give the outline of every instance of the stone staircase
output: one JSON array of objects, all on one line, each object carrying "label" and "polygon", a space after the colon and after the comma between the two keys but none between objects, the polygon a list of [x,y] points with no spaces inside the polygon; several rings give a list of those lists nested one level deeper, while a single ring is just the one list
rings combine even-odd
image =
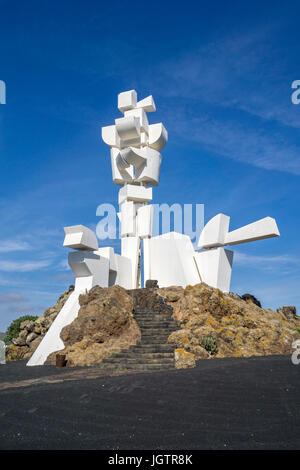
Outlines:
[{"label": "stone staircase", "polygon": [[170,345],[166,344],[167,339],[171,333],[179,329],[179,325],[171,316],[171,312],[167,313],[158,313],[152,310],[145,308],[136,307],[134,310],[134,316],[138,324],[141,331],[141,339],[137,344],[130,347],[130,348],[103,360],[103,362],[98,366],[102,369],[116,371],[149,371],[171,369],[175,367],[174,354],[174,347]]}]

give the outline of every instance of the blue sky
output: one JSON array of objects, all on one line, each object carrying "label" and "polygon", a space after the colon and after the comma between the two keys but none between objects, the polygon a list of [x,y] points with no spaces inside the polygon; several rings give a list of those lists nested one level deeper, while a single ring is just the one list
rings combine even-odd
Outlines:
[{"label": "blue sky", "polygon": [[257,296],[266,308],[276,308],[282,305],[296,305],[300,312],[299,193],[300,171],[300,106],[291,103],[291,82],[300,78],[299,47],[299,6],[298,2],[250,2],[152,1],[150,5],[142,2],[50,1],[0,1],[0,77],[7,85],[7,105],[0,105],[0,223],[0,330],[4,330],[12,320],[23,314],[42,314],[73,281],[66,264],[67,250],[63,249],[64,226],[79,224],[95,227],[97,223],[96,208],[101,203],[116,203],[118,189],[112,182],[108,147],[101,140],[101,126],[112,124],[117,115],[117,93],[135,88],[140,98],[153,94],[158,110],[149,116],[151,122],[163,122],[169,133],[169,141],[164,150],[160,186],[154,189],[154,203],[205,203],[205,221],[219,212],[231,215],[231,230],[266,216],[275,217],[281,234],[280,238],[236,246],[231,289],[240,294],[250,292]]}]

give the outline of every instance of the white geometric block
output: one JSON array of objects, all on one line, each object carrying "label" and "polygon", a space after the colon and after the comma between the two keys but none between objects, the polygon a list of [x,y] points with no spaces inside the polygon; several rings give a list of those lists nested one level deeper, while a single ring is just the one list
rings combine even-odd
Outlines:
[{"label": "white geometric block", "polygon": [[114,248],[112,247],[100,247],[102,248],[98,248],[98,250],[93,253],[109,260],[109,270],[112,271],[117,271],[117,265],[115,257]]},{"label": "white geometric block", "polygon": [[130,281],[130,289],[135,289],[138,285],[138,261],[139,255],[140,239],[137,237],[123,237],[121,241],[121,253],[122,257],[128,258],[131,263],[131,272],[128,273],[128,278]]},{"label": "white geometric block", "polygon": [[130,91],[123,92],[118,95],[118,109],[123,113],[128,110],[132,109],[136,106],[137,102],[137,94],[135,90],[128,90]]},{"label": "white geometric block", "polygon": [[50,354],[61,350],[65,347],[60,335],[61,331],[63,327],[73,322],[77,316],[80,308],[79,301],[79,295],[85,292],[80,290],[75,289],[68,298],[61,310],[37,348],[25,366],[30,366],[43,365]]},{"label": "white geometric block", "polygon": [[212,287],[216,288],[229,293],[233,258],[233,252],[220,247],[219,248],[215,248],[198,252],[195,252],[194,256],[202,282],[207,284]]},{"label": "white geometric block", "polygon": [[144,184],[156,186],[159,184],[159,180],[161,163],[161,154],[157,151],[149,147],[145,147],[141,149],[137,149],[137,153],[146,158],[146,165],[135,170],[135,181],[144,183]]},{"label": "white geometric block", "polygon": [[125,167],[125,162],[121,159],[120,152],[121,151],[115,148],[111,148],[111,158],[112,174],[113,182],[118,185],[124,185],[124,184],[129,182],[129,183],[133,181],[134,173],[134,169],[133,167],[128,165],[128,168],[121,168],[120,163],[121,162]]},{"label": "white geometric block", "polygon": [[4,342],[5,341],[0,340],[0,364],[6,364],[6,346]]},{"label": "white geometric block", "polygon": [[230,217],[226,215],[220,213],[215,216],[207,223],[203,229],[199,238],[198,245],[199,248],[208,248],[212,247],[223,246],[225,241],[225,238],[228,232],[230,220]]},{"label": "white geometric block", "polygon": [[156,111],[156,107],[152,95],[150,95],[142,100],[138,101],[136,105],[136,108],[142,108],[147,112],[154,112]]},{"label": "white geometric block", "polygon": [[137,225],[137,236],[141,238],[141,239],[146,238],[148,238],[152,236],[153,226],[153,206],[151,205],[144,205],[137,210],[137,219],[136,217]]},{"label": "white geometric block", "polygon": [[124,201],[121,205],[121,237],[131,237],[136,235],[136,207],[133,201]]},{"label": "white geometric block", "polygon": [[103,256],[93,253],[85,251],[77,251],[68,253],[68,263],[74,274],[75,278],[75,288],[85,289],[90,290],[94,285],[98,285],[101,287],[108,287],[109,269],[109,260]]},{"label": "white geometric block", "polygon": [[64,227],[65,235],[66,233],[63,245],[65,247],[71,248],[79,250],[98,250],[98,241],[96,236],[94,232],[88,228],[82,225],[78,225],[74,226]]},{"label": "white geometric block", "polygon": [[141,132],[141,145],[144,146],[148,145],[148,136],[145,132]]},{"label": "white geometric block", "polygon": [[140,129],[148,134],[149,123],[148,120],[145,110],[143,108],[139,108],[137,109],[133,109],[125,112],[124,115],[126,118],[129,117],[134,117],[139,120],[140,124]]},{"label": "white geometric block", "polygon": [[115,119],[115,123],[117,132],[120,138],[123,142],[123,144],[129,141],[140,139],[140,119],[134,116],[127,116],[129,117],[118,118],[120,119]]},{"label": "white geometric block", "polygon": [[166,145],[168,138],[168,133],[162,123],[157,123],[159,124],[155,124],[149,125],[149,138],[148,142],[150,147],[158,151],[162,150],[165,145]]},{"label": "white geometric block", "polygon": [[257,221],[230,232],[226,235],[224,245],[232,245],[265,239],[280,236],[280,235],[275,219],[270,217],[266,217]]},{"label": "white geometric block", "polygon": [[113,147],[121,148],[120,147],[121,145],[120,138],[117,132],[115,124],[110,126],[106,126],[101,128],[103,142],[104,141],[108,146]]},{"label": "white geometric block", "polygon": [[146,276],[150,271],[151,278],[157,280],[160,287],[179,286],[185,287],[188,285],[194,285],[200,282],[200,277],[194,259],[194,250],[190,239],[187,235],[183,235],[179,233],[172,232],[164,235],[164,237],[160,236],[154,237],[148,240],[146,244],[147,248],[147,255],[149,258]]},{"label": "white geometric block", "polygon": [[133,165],[136,168],[140,168],[141,166],[145,165],[146,161],[146,158],[140,154],[139,150],[133,147],[128,147],[128,148],[121,150],[120,153],[121,157],[125,163],[129,166],[129,165]]},{"label": "white geometric block", "polygon": [[147,188],[148,187],[137,185],[127,184],[119,190],[118,197],[118,203],[121,204],[126,200],[129,201],[140,202],[138,203],[148,202],[152,200],[152,189],[151,187]]},{"label": "white geometric block", "polygon": [[125,289],[130,289],[132,288],[132,284],[131,273],[132,272],[131,261],[129,258],[120,255],[115,253],[115,257],[117,268],[115,275],[116,274],[115,276],[111,276],[110,283],[111,281],[110,285],[118,285],[124,288]]},{"label": "white geometric block", "polygon": [[144,238],[143,241],[143,251],[144,257],[143,255],[144,265],[144,286],[146,285],[146,281],[152,279],[151,274],[151,238]]}]

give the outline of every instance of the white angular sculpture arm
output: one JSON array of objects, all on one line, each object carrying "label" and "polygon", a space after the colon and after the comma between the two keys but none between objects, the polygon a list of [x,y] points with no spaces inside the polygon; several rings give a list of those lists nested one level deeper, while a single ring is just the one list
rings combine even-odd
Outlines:
[{"label": "white angular sculpture arm", "polygon": [[74,226],[64,227],[65,235],[66,233],[63,245],[65,247],[71,248],[79,250],[86,250],[90,251],[98,249],[98,241],[96,236],[94,232],[88,228],[82,225],[78,225]]},{"label": "white angular sculpture arm", "polygon": [[233,245],[264,239],[280,236],[280,234],[275,219],[268,217],[261,219],[231,232],[228,231],[229,227],[230,217],[223,214],[218,214],[209,221],[202,230],[198,243],[198,248],[203,248],[208,249],[228,245]]},{"label": "white angular sculpture arm", "polygon": [[266,217],[257,221],[240,228],[231,232],[226,235],[224,245],[233,245],[264,239],[280,236],[280,235],[275,219],[270,217]]},{"label": "white angular sculpture arm", "polygon": [[145,112],[155,112],[156,110],[156,108],[154,100],[152,95],[150,95],[142,100],[138,101],[136,105],[136,108],[143,108]]}]

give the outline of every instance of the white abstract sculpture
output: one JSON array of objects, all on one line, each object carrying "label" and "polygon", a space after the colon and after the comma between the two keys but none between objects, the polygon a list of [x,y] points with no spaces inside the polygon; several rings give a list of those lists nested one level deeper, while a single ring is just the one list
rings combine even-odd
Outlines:
[{"label": "white abstract sculpture", "polygon": [[0,364],[6,364],[6,346],[4,342],[5,341],[0,340]]},{"label": "white abstract sculpture", "polygon": [[144,250],[144,281],[157,279],[160,288],[175,285],[184,287],[202,282],[226,292],[230,290],[230,285],[233,257],[233,252],[223,247],[227,245],[231,245],[280,236],[275,219],[267,217],[233,231],[229,232],[230,217],[223,214],[216,215],[204,227],[198,241],[198,251],[195,251],[189,236],[174,232],[152,237],[153,213],[153,206],[147,205],[152,199],[152,186],[158,186],[162,158],[160,152],[167,143],[168,135],[162,123],[149,124],[147,113],[156,111],[153,97],[149,96],[138,102],[135,89],[118,94],[118,107],[123,116],[114,120],[116,124],[102,128],[102,139],[110,147],[113,182],[121,187],[118,195],[119,211],[118,215],[121,226],[121,255],[115,253],[112,247],[99,247],[96,235],[89,229],[81,225],[65,227],[65,235],[64,246],[76,250],[69,253],[68,262],[75,276],[75,288],[31,358],[27,365],[43,365],[50,353],[65,348],[60,336],[62,328],[70,323],[77,317],[79,309],[79,295],[97,285],[105,287],[117,284],[127,289],[133,289],[141,286],[141,242]]},{"label": "white abstract sculpture", "polygon": [[[157,111],[152,95],[138,102],[135,89],[118,94],[118,107],[125,117],[116,119],[114,125],[102,128],[102,137],[104,141],[111,149],[112,178],[115,184],[123,186],[119,192],[119,216],[121,227],[121,256],[130,260],[131,266],[131,288],[136,288],[140,286],[141,272],[140,268],[141,254],[141,240],[144,240],[144,265],[149,265],[149,244],[147,240],[152,236],[153,214],[153,207],[146,204],[152,200],[152,190],[149,186],[157,186],[159,181],[161,162],[162,158],[160,152],[167,143],[168,134],[162,123],[149,124],[147,113]],[[147,280],[149,274],[146,269],[144,279]]]},{"label": "white abstract sculpture", "polygon": [[[138,102],[136,90],[120,93],[118,97],[118,108],[125,116],[116,119],[114,125],[101,128],[103,141],[111,148],[111,158],[113,182],[121,187],[118,199],[120,209],[119,213],[122,239],[121,248],[121,255],[116,254],[112,247],[98,248],[97,236],[89,229],[81,225],[65,227],[65,239],[63,245],[76,251],[69,252],[68,262],[75,276],[75,288],[38,347],[28,362],[28,366],[44,364],[50,353],[64,349],[64,344],[60,337],[61,329],[70,323],[77,317],[79,309],[79,295],[87,291],[96,285],[106,287],[117,284],[127,289],[137,288],[140,284],[141,240],[147,240],[152,234],[152,226],[153,214],[152,206],[145,205],[152,200],[152,189],[150,185],[157,186],[159,182],[161,159],[160,151],[165,145],[167,141],[167,132],[162,123],[150,125],[146,113],[156,111],[152,95]],[[145,265],[149,264],[149,252],[145,243],[144,254]]]}]

